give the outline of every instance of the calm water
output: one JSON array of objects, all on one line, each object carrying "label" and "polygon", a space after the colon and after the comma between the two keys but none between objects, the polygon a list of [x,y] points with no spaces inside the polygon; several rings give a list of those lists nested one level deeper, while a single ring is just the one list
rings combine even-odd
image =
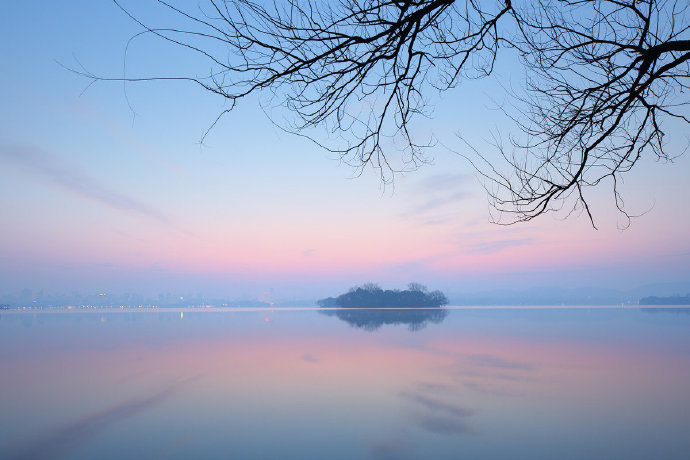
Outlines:
[{"label": "calm water", "polygon": [[465,309],[440,312],[379,311],[362,313],[302,310],[249,311],[65,312],[58,313],[0,312],[0,457],[41,459],[166,458],[584,458],[690,458],[690,310],[618,309]]}]

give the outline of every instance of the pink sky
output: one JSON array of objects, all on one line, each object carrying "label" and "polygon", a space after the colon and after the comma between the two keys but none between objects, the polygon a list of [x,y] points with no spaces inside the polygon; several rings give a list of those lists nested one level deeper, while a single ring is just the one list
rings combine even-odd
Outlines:
[{"label": "pink sky", "polygon": [[[499,286],[526,287],[549,285],[572,287],[592,285],[626,289],[650,282],[690,282],[690,216],[687,154],[669,165],[643,160],[627,178],[622,190],[632,213],[646,213],[624,231],[617,229],[624,219],[614,211],[611,191],[605,186],[590,195],[598,230],[594,230],[584,216],[547,215],[530,223],[504,227],[491,224],[485,195],[468,164],[453,152],[462,146],[453,133],[462,128],[482,139],[481,129],[500,129],[500,119],[486,107],[488,85],[469,83],[469,93],[458,92],[438,103],[436,116],[418,127],[444,139],[430,154],[431,163],[414,172],[397,175],[394,186],[383,189],[375,171],[365,170],[361,177],[307,140],[283,133],[268,121],[255,100],[248,100],[212,131],[203,148],[195,144],[223,105],[220,101],[185,85],[128,85],[126,100],[121,85],[98,84],[79,97],[86,83],[54,63],[72,59],[72,53],[103,72],[119,71],[123,46],[136,27],[104,4],[88,10],[94,21],[80,21],[68,6],[43,5],[60,20],[42,21],[34,28],[52,39],[40,40],[20,25],[32,8],[14,4],[3,20],[3,39],[22,43],[22,51],[10,50],[0,82],[9,91],[0,111],[0,182],[2,229],[0,236],[0,293],[13,293],[25,287],[62,292],[104,290],[122,291],[203,290],[246,297],[271,287],[307,297],[371,280],[398,287],[415,280],[443,289],[468,290]],[[684,147],[682,135],[671,138],[669,148],[680,153]],[[149,48],[143,43],[133,58],[136,64]],[[471,102],[464,111],[457,111],[461,100]]]}]

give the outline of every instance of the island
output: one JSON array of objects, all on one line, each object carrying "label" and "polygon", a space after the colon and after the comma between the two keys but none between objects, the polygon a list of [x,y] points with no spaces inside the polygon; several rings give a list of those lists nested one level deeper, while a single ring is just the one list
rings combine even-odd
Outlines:
[{"label": "island", "polygon": [[446,297],[440,290],[429,292],[426,287],[418,283],[410,283],[407,290],[384,290],[374,283],[368,283],[362,286],[352,288],[346,293],[334,298],[330,297],[316,301],[320,307],[331,308],[436,308],[449,304]]},{"label": "island", "polygon": [[447,317],[448,311],[439,307],[448,304],[446,296],[440,291],[429,292],[424,286],[417,283],[410,283],[407,290],[383,290],[377,285],[370,282],[362,286],[351,288],[348,292],[337,297],[330,297],[320,300],[316,303],[324,309],[319,312],[328,316],[334,316],[354,327],[363,329],[370,332],[377,331],[382,325],[406,325],[410,331],[418,331],[426,327],[428,323],[440,323]]}]

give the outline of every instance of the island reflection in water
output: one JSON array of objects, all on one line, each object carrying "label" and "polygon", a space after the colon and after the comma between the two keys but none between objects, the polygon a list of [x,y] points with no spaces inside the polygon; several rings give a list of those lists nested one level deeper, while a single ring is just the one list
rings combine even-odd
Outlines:
[{"label": "island reflection in water", "polygon": [[313,311],[180,312],[126,313],[0,314],[0,457],[4,458],[58,459],[159,458],[459,458],[686,458],[690,448],[690,397],[690,315],[661,312],[652,315],[636,309],[580,310],[450,310],[442,322],[410,334],[408,324],[382,324],[374,334]]},{"label": "island reflection in water", "polygon": [[384,325],[406,325],[409,331],[418,331],[423,329],[430,323],[440,324],[448,315],[448,310],[440,308],[381,309],[357,308],[343,308],[341,309],[325,309],[318,311],[323,315],[336,317],[354,327],[363,329],[372,332],[377,330]]}]

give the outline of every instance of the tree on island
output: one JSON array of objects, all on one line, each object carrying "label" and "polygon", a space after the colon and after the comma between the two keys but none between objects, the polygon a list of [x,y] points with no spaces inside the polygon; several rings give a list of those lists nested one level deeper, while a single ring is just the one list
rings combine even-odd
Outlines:
[{"label": "tree on island", "polygon": [[367,283],[359,287],[353,287],[346,293],[335,298],[331,297],[319,300],[317,304],[321,307],[354,308],[436,308],[449,304],[446,297],[440,290],[429,292],[425,286],[417,283],[410,283],[407,290],[384,290],[375,283]]},{"label": "tree on island", "polygon": [[[499,0],[333,0],[329,1],[293,0],[258,2],[251,0],[205,0],[192,4],[159,1],[158,6],[172,15],[171,24],[159,26],[145,23],[141,16],[114,0],[144,30],[139,35],[150,35],[203,59],[209,66],[185,75],[101,77],[81,67],[74,71],[94,81],[103,80],[132,81],[171,80],[189,81],[229,102],[212,126],[241,100],[256,93],[268,94],[268,106],[283,107],[288,115],[281,127],[314,140],[361,171],[367,165],[377,168],[384,183],[391,181],[395,171],[413,169],[426,162],[425,148],[435,144],[435,139],[419,139],[411,120],[428,114],[432,96],[456,88],[463,80],[491,76],[499,59],[514,59],[521,64],[518,82],[506,94],[509,98],[502,108],[515,123],[519,135],[496,135],[490,144],[503,162],[490,159],[484,150],[472,146],[465,156],[479,172],[499,223],[525,222],[552,210],[584,210],[595,225],[584,191],[605,184],[611,187],[615,205],[627,216],[617,185],[643,156],[670,162],[678,153],[667,151],[670,128],[682,136],[690,121],[687,109],[690,99],[690,4],[685,0],[549,0],[527,1]],[[394,160],[390,150],[399,149],[400,160]]]}]

